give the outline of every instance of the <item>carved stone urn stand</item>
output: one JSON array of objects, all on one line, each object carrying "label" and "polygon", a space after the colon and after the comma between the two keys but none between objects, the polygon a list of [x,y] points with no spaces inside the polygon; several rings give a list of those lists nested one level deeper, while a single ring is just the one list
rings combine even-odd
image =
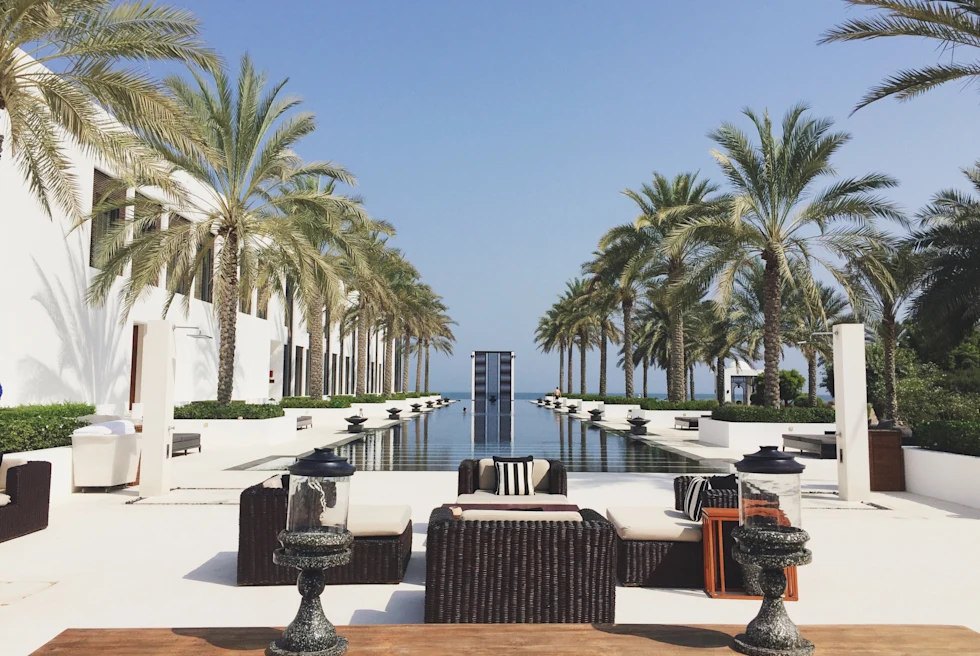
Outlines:
[{"label": "carved stone urn stand", "polygon": [[321,605],[320,596],[325,587],[324,569],[350,563],[353,538],[350,532],[292,532],[282,531],[278,537],[283,547],[274,551],[273,560],[278,565],[296,567],[299,571],[297,586],[302,599],[297,615],[285,630],[282,636],[271,644],[269,650],[275,656],[340,656],[346,653],[348,645],[347,639],[337,634],[334,625],[326,618]]},{"label": "carved stone urn stand", "polygon": [[787,586],[785,568],[809,564],[813,558],[811,552],[803,547],[810,537],[802,529],[791,527],[779,527],[737,526],[731,531],[736,544],[733,548],[733,558],[743,566],[752,565],[761,568],[760,581],[763,597],[762,606],[757,616],[749,623],[745,632],[735,637],[732,648],[737,652],[751,656],[809,656],[815,652],[813,644],[801,636],[798,629],[786,612],[782,598]]}]

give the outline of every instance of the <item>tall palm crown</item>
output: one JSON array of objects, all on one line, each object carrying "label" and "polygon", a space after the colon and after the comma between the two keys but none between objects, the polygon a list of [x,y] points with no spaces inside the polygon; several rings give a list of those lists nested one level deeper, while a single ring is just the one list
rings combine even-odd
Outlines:
[{"label": "tall palm crown", "polygon": [[922,224],[913,235],[916,245],[927,257],[921,291],[913,307],[916,318],[935,339],[944,344],[955,344],[980,323],[980,164],[964,171],[973,189],[975,196],[950,189],[938,193],[930,204],[919,213]]},{"label": "tall palm crown", "polygon": [[565,351],[567,344],[566,332],[563,325],[559,305],[555,302],[539,320],[535,333],[535,341],[542,352],[550,353],[557,349],[559,356],[558,389],[562,389],[564,383]]},{"label": "tall palm crown", "polygon": [[819,294],[811,271],[819,264],[846,287],[847,279],[839,261],[847,261],[868,253],[874,240],[885,241],[874,227],[876,217],[901,218],[895,206],[873,192],[897,185],[893,178],[877,173],[838,180],[823,190],[813,189],[821,179],[837,176],[830,159],[851,139],[846,132],[831,132],[832,120],[806,118],[807,105],[799,104],[788,111],[783,120],[781,134],[776,135],[767,111],[761,116],[748,109],[744,110],[757,132],[758,144],[734,124],[726,123],[709,135],[721,148],[711,151],[734,191],[729,212],[692,220],[674,229],[665,240],[668,250],[690,238],[719,245],[716,253],[705,260],[701,270],[716,273],[721,302],[727,304],[738,272],[751,260],[761,257],[765,265],[765,404],[773,406],[779,403],[778,365],[781,354],[781,312],[783,287],[801,286],[803,293],[815,303]]},{"label": "tall palm crown", "polygon": [[[83,216],[76,178],[60,132],[65,131],[87,153],[118,168],[121,175],[133,171],[158,186],[173,189],[164,170],[156,165],[157,157],[140,139],[140,135],[189,147],[194,134],[177,103],[152,78],[132,64],[154,61],[174,61],[208,67],[216,66],[216,56],[201,43],[199,23],[189,11],[145,2],[114,3],[110,0],[6,0],[0,4],[0,158],[5,144],[38,203],[50,218],[55,205],[77,221]],[[131,130],[113,125],[106,111]]]},{"label": "tall palm crown", "polygon": [[315,175],[354,185],[355,180],[344,168],[323,162],[302,163],[292,148],[316,127],[311,113],[287,114],[300,103],[299,99],[280,97],[285,81],[266,89],[266,75],[256,71],[247,55],[242,60],[237,82],[231,80],[223,69],[212,72],[213,84],[196,73],[193,84],[172,76],[165,81],[183,111],[203,136],[205,148],[189,152],[174,144],[157,144],[159,154],[176,170],[196,181],[202,191],[193,190],[169,204],[170,220],[167,229],[155,229],[162,206],[145,199],[108,201],[93,209],[94,215],[129,204],[135,206],[132,228],[137,237],[128,242],[129,227],[123,222],[110,230],[98,254],[99,274],[94,278],[87,296],[96,304],[104,303],[116,282],[116,277],[132,269],[120,292],[126,313],[130,310],[149,286],[157,284],[162,269],[167,268],[165,315],[176,296],[182,293],[185,312],[189,307],[188,291],[192,282],[201,285],[212,276],[210,257],[215,257],[214,298],[219,326],[218,403],[227,405],[232,395],[240,272],[246,281],[257,279],[250,272],[269,243],[275,243],[309,263],[319,261],[321,253],[309,240],[300,211],[320,216],[365,216],[357,202],[299,182]]},{"label": "tall palm crown", "polygon": [[798,288],[788,295],[786,316],[787,320],[786,342],[799,347],[807,362],[808,405],[813,408],[817,403],[817,360],[819,356],[832,361],[832,341],[825,335],[814,334],[829,332],[834,324],[850,320],[850,305],[846,296],[834,287],[817,281],[818,299],[816,303],[806,297]]},{"label": "tall palm crown", "polygon": [[951,55],[948,62],[899,71],[868,91],[856,107],[855,111],[876,101],[892,96],[903,102],[948,82],[961,81],[966,84],[974,84],[980,81],[980,59],[967,60],[955,57],[964,49],[969,56],[976,57],[980,46],[980,0],[844,0],[850,5],[881,10],[878,14],[851,19],[826,32],[819,43],[866,40],[905,36],[922,38],[936,43],[941,53]]},{"label": "tall palm crown", "polygon": [[[683,398],[685,371],[685,348],[683,314],[686,309],[698,303],[703,293],[702,285],[690,283],[689,271],[705,256],[709,245],[694,238],[673,240],[671,248],[651,251],[653,271],[666,282],[666,291],[669,295],[669,328],[671,333],[669,369],[670,385],[669,401],[679,401]],[[644,183],[639,192],[628,189],[622,193],[637,203],[641,213],[635,222],[636,229],[653,232],[659,241],[679,226],[718,211],[720,203],[707,198],[719,188],[707,180],[698,180],[698,173],[681,173],[672,180],[654,172],[652,184]]]}]

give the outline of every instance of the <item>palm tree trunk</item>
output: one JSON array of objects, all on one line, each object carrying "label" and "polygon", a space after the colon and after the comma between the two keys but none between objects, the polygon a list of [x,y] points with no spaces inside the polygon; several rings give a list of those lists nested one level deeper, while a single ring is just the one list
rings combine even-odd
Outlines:
[{"label": "palm tree trunk", "polygon": [[342,316],[341,321],[339,335],[339,343],[338,366],[337,379],[335,382],[337,393],[342,395],[346,393],[345,388],[345,384],[347,373],[345,365],[345,350],[344,345],[346,336],[343,329],[344,327]]},{"label": "palm tree trunk", "polygon": [[430,361],[430,345],[427,339],[425,342],[425,354],[424,377],[424,389],[425,393],[429,393],[429,383]]},{"label": "palm tree trunk", "polygon": [[671,368],[669,351],[666,357],[667,361],[667,367],[665,372],[667,395],[668,399],[674,398],[673,393],[672,379],[670,374]]},{"label": "palm tree trunk", "polygon": [[642,356],[642,366],[643,370],[642,375],[642,394],[643,398],[648,398],[648,377],[649,359],[647,355]]},{"label": "palm tree trunk", "polygon": [[324,349],[323,299],[315,295],[309,302],[311,307],[314,311],[313,316],[308,317],[309,329],[310,386],[307,394],[314,399],[321,399],[324,391],[323,380],[324,357],[323,353]]},{"label": "palm tree trunk", "polygon": [[395,383],[395,378],[394,371],[395,367],[396,339],[394,335],[393,323],[389,323],[389,327],[386,331],[386,348],[385,359],[386,365],[385,386],[387,394],[394,393]]},{"label": "palm tree trunk", "polygon": [[329,307],[325,304],[324,310],[325,322],[325,350],[324,365],[325,369],[324,376],[324,395],[330,396],[332,393],[333,378],[330,365],[331,357],[331,343],[332,319]]},{"label": "palm tree trunk", "polygon": [[218,314],[219,326],[219,356],[217,398],[218,406],[225,406],[230,403],[233,391],[237,322],[239,281],[238,276],[238,235],[234,230],[224,235],[219,264],[220,269],[219,277],[223,285]]},{"label": "palm tree trunk", "polygon": [[606,323],[604,321],[600,330],[600,356],[599,389],[599,396],[606,396],[606,380],[607,358],[608,337]]},{"label": "palm tree trunk", "polygon": [[409,388],[409,377],[411,353],[410,354],[411,338],[411,330],[407,330],[403,341],[402,360],[403,364],[402,369],[402,392],[408,392]]},{"label": "palm tree trunk", "polygon": [[809,407],[815,407],[817,403],[817,357],[815,352],[808,353],[807,361],[808,359],[808,395]]},{"label": "palm tree trunk", "polygon": [[580,394],[584,395],[587,394],[586,367],[587,343],[587,336],[585,332],[581,330],[580,335]]},{"label": "palm tree trunk", "polygon": [[695,391],[694,366],[692,364],[689,369],[690,377],[690,395],[689,400],[694,401],[692,400],[696,400]]},{"label": "palm tree trunk", "polygon": [[625,379],[625,395],[628,399],[633,397],[634,387],[632,357],[633,349],[632,318],[633,300],[630,298],[624,298],[622,302],[623,322],[623,344]]},{"label": "palm tree trunk", "polygon": [[896,323],[892,309],[886,307],[887,313],[883,321],[884,337],[885,381],[886,402],[883,414],[885,419],[896,420],[898,416],[898,409],[895,353],[896,347]]},{"label": "palm tree trunk", "polygon": [[719,357],[716,362],[715,369],[716,401],[720,404],[724,403],[724,385],[725,375],[724,377],[725,362],[724,358]]},{"label": "palm tree trunk", "polygon": [[675,315],[670,318],[670,373],[671,381],[670,390],[673,396],[668,398],[669,401],[675,402],[683,400],[685,389],[686,368],[684,361],[684,329],[682,313],[679,308],[675,308],[671,314]]},{"label": "palm tree trunk", "polygon": [[423,359],[421,351],[421,343],[417,341],[416,366],[416,373],[415,390],[417,393],[422,391],[422,373]]},{"label": "palm tree trunk", "polygon": [[372,329],[369,325],[367,332],[367,346],[366,355],[367,353],[366,364],[367,364],[365,373],[366,383],[366,393],[373,393],[376,391],[375,384],[376,383],[374,374],[375,368],[372,362]]},{"label": "palm tree trunk", "polygon": [[358,317],[357,348],[357,359],[356,376],[355,395],[362,395],[366,393],[367,373],[368,342],[369,336],[369,322],[366,309],[362,304]]},{"label": "palm tree trunk", "polygon": [[779,263],[774,254],[766,250],[762,255],[765,261],[764,284],[764,405],[768,407],[778,407],[780,402],[779,389],[779,362],[781,355],[781,281]]},{"label": "palm tree trunk", "polygon": [[559,369],[558,390],[564,392],[563,385],[564,387],[565,373],[565,347],[564,343],[559,343]]},{"label": "palm tree trunk", "polygon": [[573,358],[574,342],[573,338],[568,340],[567,359],[567,392],[569,395],[573,393],[574,389],[573,384]]}]

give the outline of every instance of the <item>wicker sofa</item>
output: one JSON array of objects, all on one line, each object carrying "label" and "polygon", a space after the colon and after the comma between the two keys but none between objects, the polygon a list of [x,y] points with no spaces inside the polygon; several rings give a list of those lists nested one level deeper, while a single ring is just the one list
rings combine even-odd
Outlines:
[{"label": "wicker sofa", "polygon": [[[683,514],[684,500],[694,476],[681,476],[674,479],[674,509],[656,508],[609,508],[608,513],[616,528],[617,568],[618,580],[625,586],[698,589],[704,586],[704,561],[702,537],[699,524],[688,520]],[[739,502],[737,490],[707,489],[702,492],[702,507],[735,508]],[[733,561],[728,547],[725,558],[726,583],[741,584],[741,568]],[[731,540],[729,529],[723,537],[727,544]],[[633,519],[640,519],[635,527],[630,525]]]},{"label": "wicker sofa", "polygon": [[[272,552],[280,546],[278,534],[286,525],[289,478],[288,474],[245,489],[240,498],[239,547],[237,569],[237,585],[295,585],[297,577],[296,569],[273,564]],[[412,522],[408,519],[406,528],[398,535],[358,535],[353,522],[350,528],[355,534],[351,561],[348,565],[326,569],[326,584],[401,583],[411,556],[413,531]],[[351,506],[351,519],[361,509],[373,508]],[[269,485],[277,480],[282,482],[278,485]]]},{"label": "wicker sofa", "polygon": [[[426,551],[425,623],[610,623],[615,620],[616,576],[615,532],[610,522],[593,510],[581,510],[581,521],[517,520],[478,521],[454,518],[451,508],[436,508],[429,517]],[[518,511],[517,515],[526,516],[532,513]]]},{"label": "wicker sofa", "polygon": [[[502,499],[494,493],[496,477],[492,459],[467,459],[462,461],[458,469],[458,496],[456,502],[461,504],[486,503],[498,503]],[[533,477],[535,494],[527,496],[508,496],[505,500],[509,503],[556,504],[567,504],[567,471],[561,460],[535,460]]]},{"label": "wicker sofa", "polygon": [[45,529],[48,525],[49,516],[51,478],[51,463],[46,461],[35,461],[27,462],[10,459],[0,461],[0,494],[4,495],[4,505],[0,505],[0,542],[6,541]]}]

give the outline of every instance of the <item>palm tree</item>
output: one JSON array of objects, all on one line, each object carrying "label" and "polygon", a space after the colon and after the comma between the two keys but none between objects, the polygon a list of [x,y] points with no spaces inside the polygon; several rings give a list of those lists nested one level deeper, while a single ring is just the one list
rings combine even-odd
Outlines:
[{"label": "palm tree", "polygon": [[[815,303],[797,289],[787,295],[786,306],[786,316],[788,327],[785,334],[787,344],[798,346],[806,359],[808,366],[807,378],[809,407],[815,407],[817,403],[817,361],[819,356],[832,361],[833,357],[832,341],[814,333],[828,333],[834,324],[846,322],[849,318],[849,304],[847,298],[835,288],[817,281],[818,301]],[[860,259],[850,263],[852,268]],[[876,278],[871,276],[869,281]]]},{"label": "palm tree", "polygon": [[565,352],[566,344],[557,302],[540,318],[535,333],[535,341],[542,352],[551,353],[558,347],[559,358],[558,389],[562,390],[564,382]]},{"label": "palm tree", "polygon": [[831,133],[832,120],[806,118],[807,105],[799,104],[788,111],[783,120],[781,135],[775,135],[768,112],[760,116],[748,108],[743,112],[755,126],[759,141],[756,146],[740,128],[727,122],[709,135],[723,149],[711,151],[734,190],[729,212],[709,215],[678,226],[667,236],[667,250],[694,238],[718,246],[715,253],[703,261],[700,274],[716,273],[721,303],[727,304],[738,272],[749,262],[760,256],[764,264],[764,371],[764,404],[775,407],[779,402],[778,365],[782,350],[781,315],[783,287],[800,286],[804,294],[815,303],[819,294],[811,271],[818,263],[846,287],[848,278],[832,256],[848,261],[869,253],[874,240],[885,241],[875,228],[876,217],[901,218],[894,205],[874,193],[897,184],[891,177],[876,173],[838,180],[822,191],[813,188],[820,179],[836,175],[830,159],[851,138],[846,132]]},{"label": "palm tree", "polygon": [[[588,282],[586,294],[583,300],[587,305],[587,311],[591,316],[598,333],[597,337],[600,354],[599,395],[604,397],[607,392],[607,373],[608,345],[610,341],[615,345],[620,343],[621,332],[614,320],[618,305],[614,289],[603,284],[599,278],[593,278]],[[588,273],[592,263],[583,264],[583,273]]]},{"label": "palm tree", "polygon": [[[140,137],[176,144],[187,151],[195,148],[196,129],[185,117],[180,105],[140,68],[153,61],[171,61],[211,68],[217,65],[217,56],[200,41],[200,23],[189,11],[149,2],[116,3],[109,0],[19,0],[0,4],[0,116],[6,115],[9,130],[0,131],[0,158],[8,136],[13,160],[41,208],[52,218],[52,203],[65,211],[73,222],[84,220],[76,178],[61,138],[66,133],[89,154],[108,162],[123,175],[131,173],[174,194],[176,189],[157,155]],[[107,122],[103,108],[129,129]],[[127,63],[143,66],[126,68]]]},{"label": "palm tree", "polygon": [[867,40],[905,36],[922,38],[934,43],[941,54],[950,53],[950,61],[920,68],[900,71],[871,89],[857,105],[855,111],[884,98],[894,96],[901,101],[908,100],[948,82],[961,81],[966,85],[980,81],[980,60],[966,61],[953,59],[957,48],[980,49],[980,4],[975,0],[845,0],[849,5],[881,9],[881,14],[851,19],[826,32],[818,43]]},{"label": "palm tree", "polygon": [[[636,229],[653,232],[656,240],[661,241],[678,226],[717,211],[719,203],[707,198],[719,188],[706,180],[698,180],[698,173],[681,173],[671,180],[655,171],[651,184],[644,183],[639,192],[628,189],[622,192],[637,204],[641,212],[634,224]],[[680,401],[684,395],[685,372],[684,315],[685,309],[699,302],[703,292],[700,285],[691,286],[689,272],[705,255],[709,245],[692,238],[679,238],[672,240],[670,249],[663,249],[657,254],[654,272],[665,279],[670,298],[668,302],[671,339],[671,355],[668,375],[670,379],[670,401]]]},{"label": "palm tree", "polygon": [[[922,223],[913,235],[916,247],[927,257],[919,297],[915,300],[913,311],[916,319],[936,341],[943,345],[954,345],[963,339],[980,321],[980,195],[968,195],[952,189],[937,193],[931,204],[918,213]],[[964,170],[975,194],[980,194],[980,163],[972,168]]]},{"label": "palm tree", "polygon": [[[237,317],[240,295],[240,267],[245,281],[256,279],[249,271],[258,265],[259,254],[272,242],[306,263],[321,261],[319,250],[309,241],[299,209],[320,216],[339,213],[363,218],[361,207],[348,199],[300,184],[305,178],[320,176],[353,185],[355,180],[344,168],[323,162],[302,163],[292,148],[316,127],[312,114],[286,115],[300,100],[280,97],[284,81],[266,90],[266,76],[256,71],[247,55],[241,61],[237,84],[222,69],[213,72],[213,85],[197,74],[193,84],[172,76],[165,81],[183,112],[200,129],[206,149],[187,153],[175,144],[157,149],[161,156],[208,191],[189,194],[171,205],[171,219],[167,229],[154,229],[161,206],[139,200],[106,201],[93,211],[93,215],[134,204],[133,233],[140,235],[128,242],[129,228],[125,221],[110,229],[96,257],[101,270],[91,282],[87,298],[96,305],[102,305],[128,266],[131,270],[120,291],[125,317],[147,288],[157,284],[162,269],[167,269],[167,299],[162,311],[165,317],[177,294],[190,289],[191,282],[208,287],[212,274],[211,256],[217,261],[213,293],[219,327],[218,404],[229,404],[233,386]],[[183,294],[184,313],[189,310],[190,297]],[[177,220],[183,216],[200,217],[197,221]]]},{"label": "palm tree", "polygon": [[579,347],[580,359],[580,394],[587,395],[587,375],[586,366],[588,350],[596,343],[599,324],[599,318],[590,302],[590,290],[588,284],[581,279],[575,278],[567,283],[566,291],[567,305],[567,318],[571,338],[570,343],[577,339]]},{"label": "palm tree", "polygon": [[[633,339],[634,334],[633,312],[639,294],[652,277],[650,262],[660,245],[656,236],[648,231],[638,231],[631,225],[621,225],[610,230],[600,239],[599,248],[592,263],[588,265],[588,273],[596,278],[612,292],[620,305],[622,314],[623,354],[630,354],[634,352]],[[634,373],[632,359],[626,356],[624,363],[626,398],[632,397],[634,392]]]}]

